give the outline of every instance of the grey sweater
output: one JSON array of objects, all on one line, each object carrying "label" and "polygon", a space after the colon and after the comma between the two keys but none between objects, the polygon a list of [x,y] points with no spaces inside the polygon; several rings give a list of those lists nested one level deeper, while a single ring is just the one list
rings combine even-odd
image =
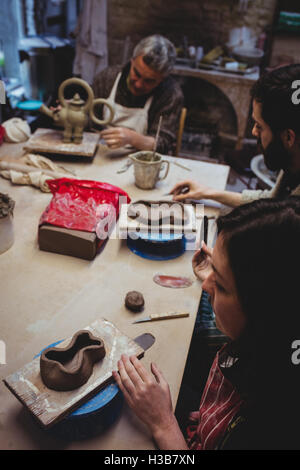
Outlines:
[{"label": "grey sweater", "polygon": [[[246,190],[242,191],[242,204],[248,203],[261,198],[273,198],[280,197],[283,192],[288,193],[289,191],[286,185],[285,174],[283,170],[281,170],[278,175],[275,185],[272,189],[268,190]],[[290,195],[295,195],[300,196],[300,183],[290,191]]]}]

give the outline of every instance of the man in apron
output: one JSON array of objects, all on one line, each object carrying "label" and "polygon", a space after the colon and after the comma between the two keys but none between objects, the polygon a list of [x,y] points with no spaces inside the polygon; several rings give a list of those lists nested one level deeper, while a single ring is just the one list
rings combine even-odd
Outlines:
[{"label": "man in apron", "polygon": [[[123,67],[117,66],[109,67],[96,76],[93,85],[95,96],[107,99],[114,109],[114,117],[112,123],[105,129],[101,131],[101,137],[109,149],[112,155],[129,153],[132,149],[141,150],[153,150],[155,138],[160,116],[163,115],[162,123],[158,142],[157,151],[165,154],[172,153],[175,143],[180,114],[183,104],[183,95],[179,85],[174,78],[170,76],[176,57],[176,51],[174,45],[167,39],[157,34],[143,39],[135,48],[130,62]],[[104,106],[102,113],[105,119],[109,110]]]}]

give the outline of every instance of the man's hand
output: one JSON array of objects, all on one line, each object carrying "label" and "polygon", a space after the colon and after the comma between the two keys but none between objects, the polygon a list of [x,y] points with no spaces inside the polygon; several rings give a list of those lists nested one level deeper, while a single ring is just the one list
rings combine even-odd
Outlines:
[{"label": "man's hand", "polygon": [[208,248],[206,244],[202,241],[202,248],[195,252],[195,253],[192,260],[192,265],[194,273],[199,280],[203,281],[208,277],[212,270],[211,264],[212,254],[212,250]]},{"label": "man's hand", "polygon": [[173,200],[178,201],[182,201],[186,199],[203,199],[210,198],[211,194],[211,188],[204,185],[202,185],[191,180],[185,180],[179,183],[174,186],[170,192],[170,194],[173,194]]},{"label": "man's hand", "polygon": [[129,406],[136,414],[149,428],[153,434],[163,431],[168,432],[169,428],[172,428],[176,421],[173,411],[170,392],[168,384],[160,371],[155,364],[151,364],[151,374],[147,371],[139,360],[133,356],[129,358],[123,354],[121,359],[118,363],[119,373],[113,370],[113,376],[122,392]]},{"label": "man's hand", "polygon": [[116,149],[128,145],[134,146],[133,143],[134,136],[136,135],[136,132],[131,129],[122,127],[113,127],[104,130],[100,132],[100,137],[105,140],[108,147],[112,149]]}]

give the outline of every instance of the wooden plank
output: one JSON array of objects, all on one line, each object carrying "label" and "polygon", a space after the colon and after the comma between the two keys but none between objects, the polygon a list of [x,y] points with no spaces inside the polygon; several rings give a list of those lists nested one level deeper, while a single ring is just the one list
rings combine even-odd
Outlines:
[{"label": "wooden plank", "polygon": [[[60,392],[47,388],[42,381],[40,373],[40,359],[38,356],[20,370],[3,379],[5,384],[16,397],[33,415],[44,428],[48,428],[70,413],[81,404],[95,394],[109,382],[112,378],[112,371],[118,369],[117,363],[122,354],[135,355],[139,358],[143,356],[144,351],[140,346],[127,336],[122,333],[114,324],[104,319],[98,319],[85,329],[89,330],[94,336],[99,337],[104,341],[106,352],[104,359],[94,365],[93,372],[87,383],[75,390],[64,392]],[[61,343],[58,347],[65,347],[70,343],[71,337]]]},{"label": "wooden plank", "polygon": [[29,140],[24,146],[24,150],[46,154],[59,154],[67,156],[73,156],[94,157],[99,139],[99,133],[84,132],[82,141],[80,144],[70,143],[63,143],[63,134],[61,130],[45,129],[38,128],[34,133]]}]

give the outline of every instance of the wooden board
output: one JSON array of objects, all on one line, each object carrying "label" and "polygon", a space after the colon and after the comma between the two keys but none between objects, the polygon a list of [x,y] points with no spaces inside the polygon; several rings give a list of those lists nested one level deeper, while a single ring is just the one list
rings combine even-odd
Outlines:
[{"label": "wooden board", "polygon": [[59,130],[38,128],[30,138],[28,142],[24,146],[24,150],[46,154],[56,154],[75,156],[94,157],[99,139],[99,133],[84,132],[82,141],[80,144],[70,143],[63,143],[63,131]]},{"label": "wooden board", "polygon": [[[41,379],[40,370],[40,357],[37,357],[27,364],[20,370],[12,374],[4,379],[4,383],[10,390],[33,415],[44,428],[48,428],[59,421],[88,399],[106,385],[112,379],[112,371],[118,369],[117,363],[122,354],[135,355],[139,358],[143,356],[144,351],[140,346],[127,336],[122,333],[115,325],[104,319],[99,319],[84,329],[90,330],[93,335],[100,337],[104,341],[106,352],[104,359],[94,365],[93,373],[87,382],[82,386],[72,391],[64,392],[60,392],[52,390],[46,387]],[[70,338],[59,344],[59,347],[66,347],[72,339]]]}]

